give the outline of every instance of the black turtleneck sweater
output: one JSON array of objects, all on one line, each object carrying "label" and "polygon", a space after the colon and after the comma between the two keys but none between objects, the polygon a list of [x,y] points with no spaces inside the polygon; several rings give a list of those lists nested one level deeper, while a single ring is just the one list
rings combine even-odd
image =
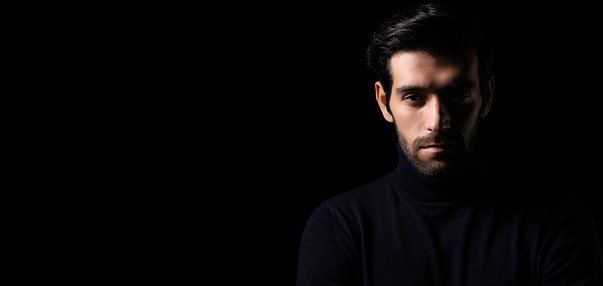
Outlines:
[{"label": "black turtleneck sweater", "polygon": [[435,180],[424,177],[414,168],[399,148],[399,166],[393,172],[372,183],[324,201],[311,215],[304,230],[299,253],[297,286],[342,285],[603,285],[603,260],[594,224],[587,212],[575,199],[566,193],[491,170],[475,159],[455,180]]}]

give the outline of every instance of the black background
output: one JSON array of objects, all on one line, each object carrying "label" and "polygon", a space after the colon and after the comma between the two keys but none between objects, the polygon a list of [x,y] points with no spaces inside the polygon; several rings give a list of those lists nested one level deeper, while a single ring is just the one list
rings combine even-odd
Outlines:
[{"label": "black background", "polygon": [[[308,216],[323,200],[367,184],[392,171],[397,164],[396,137],[393,126],[384,120],[374,98],[374,78],[366,68],[365,52],[373,32],[382,21],[413,1],[319,2],[242,3],[223,1],[219,3],[90,3],[86,5],[28,5],[11,25],[27,27],[11,44],[23,51],[15,58],[20,68],[10,73],[20,79],[19,88],[40,90],[21,97],[27,104],[14,120],[24,120],[30,125],[22,129],[25,150],[16,154],[23,166],[34,171],[16,179],[21,183],[41,184],[33,188],[43,194],[21,192],[25,198],[16,215],[27,214],[22,226],[25,245],[16,251],[28,249],[31,256],[19,255],[58,276],[113,280],[113,275],[129,274],[132,281],[140,279],[246,281],[238,284],[291,285],[295,282],[299,243]],[[486,162],[532,179],[563,188],[575,196],[593,216],[599,230],[603,234],[603,211],[600,205],[601,152],[600,55],[597,7],[577,2],[558,2],[543,5],[498,0],[458,3],[474,12],[489,33],[495,49],[496,88],[492,110],[482,123],[482,156]]]},{"label": "black background", "polygon": [[[397,163],[395,128],[383,119],[374,97],[374,78],[366,68],[365,52],[373,32],[383,20],[413,2],[354,2],[343,5],[300,2],[260,6],[254,5],[236,6],[238,12],[225,13],[228,25],[216,20],[213,25],[223,26],[219,33],[206,36],[207,43],[224,52],[218,70],[212,71],[220,83],[214,82],[219,91],[208,95],[218,103],[204,108],[219,113],[204,122],[208,127],[220,122],[218,145],[225,150],[219,164],[220,187],[229,201],[227,212],[234,211],[235,219],[220,227],[235,228],[241,241],[235,242],[246,254],[233,257],[239,267],[254,265],[253,275],[265,282],[295,283],[297,253],[305,222],[314,208],[323,200],[373,181],[393,170]],[[564,189],[576,197],[593,216],[600,233],[603,233],[603,211],[599,208],[601,149],[600,79],[595,68],[601,64],[599,55],[600,45],[593,36],[597,27],[589,6],[565,2],[543,5],[494,1],[484,1],[479,3],[457,2],[474,13],[488,32],[495,50],[496,86],[493,107],[481,126],[482,156],[486,162],[522,176]],[[207,150],[204,156],[210,158],[213,150]]]}]

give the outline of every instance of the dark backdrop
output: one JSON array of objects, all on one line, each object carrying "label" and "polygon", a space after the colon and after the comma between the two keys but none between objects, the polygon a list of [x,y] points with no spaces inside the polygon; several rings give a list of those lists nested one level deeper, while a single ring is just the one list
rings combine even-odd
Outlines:
[{"label": "dark backdrop", "polygon": [[[344,5],[325,1],[285,1],[262,4],[255,1],[214,1],[188,4],[159,2],[76,5],[28,5],[11,23],[19,38],[9,43],[19,46],[19,69],[10,73],[21,78],[23,91],[38,87],[40,97],[24,96],[28,112],[18,112],[28,125],[17,138],[26,151],[19,151],[18,181],[24,190],[33,183],[43,187],[20,192],[24,199],[15,216],[28,218],[15,233],[27,246],[17,248],[22,259],[53,273],[26,270],[45,278],[68,273],[71,279],[113,279],[113,275],[129,274],[131,280],[166,278],[172,285],[175,280],[209,279],[227,284],[294,285],[299,244],[308,215],[324,200],[371,182],[392,171],[397,163],[395,128],[383,119],[374,98],[374,77],[366,70],[365,51],[375,28],[409,1],[345,1]],[[488,162],[527,177],[566,189],[585,205],[603,234],[603,212],[599,206],[601,156],[600,52],[598,7],[567,0],[540,6],[523,1],[494,0],[459,4],[473,10],[489,32],[495,49],[496,91],[491,112],[482,123],[482,157]],[[239,278],[244,283],[228,283]]]},{"label": "dark backdrop", "polygon": [[[323,200],[366,184],[392,171],[397,164],[396,137],[393,126],[384,120],[374,98],[374,77],[366,69],[365,52],[373,32],[384,19],[396,12],[401,5],[373,2],[326,6],[300,3],[266,7],[244,7],[233,17],[246,32],[244,41],[233,40],[228,50],[232,61],[221,74],[226,77],[225,95],[229,100],[226,106],[233,122],[228,131],[234,138],[228,148],[236,158],[228,174],[243,174],[232,180],[242,185],[240,199],[245,213],[239,218],[247,237],[254,237],[248,263],[264,257],[259,264],[263,270],[255,273],[266,279],[289,284],[295,281],[298,248],[305,223],[312,210]],[[596,27],[587,7],[564,3],[545,6],[512,4],[507,1],[482,1],[489,3],[461,4],[474,11],[490,35],[495,51],[496,89],[492,111],[481,124],[482,154],[485,161],[526,177],[564,188],[580,200],[591,214],[602,233],[603,213],[599,207],[601,148],[599,132],[601,125],[599,80],[595,68],[600,65],[599,44],[587,34]],[[241,35],[231,31],[233,37]]]}]

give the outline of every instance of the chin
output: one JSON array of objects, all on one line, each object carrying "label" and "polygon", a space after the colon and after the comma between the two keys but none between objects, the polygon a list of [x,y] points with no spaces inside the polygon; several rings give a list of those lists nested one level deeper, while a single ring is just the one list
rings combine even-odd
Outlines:
[{"label": "chin", "polygon": [[416,166],[420,173],[427,177],[438,178],[450,177],[456,175],[459,171],[458,165],[454,163],[449,161],[445,161],[437,160],[438,161],[431,160],[431,162],[424,162]]}]

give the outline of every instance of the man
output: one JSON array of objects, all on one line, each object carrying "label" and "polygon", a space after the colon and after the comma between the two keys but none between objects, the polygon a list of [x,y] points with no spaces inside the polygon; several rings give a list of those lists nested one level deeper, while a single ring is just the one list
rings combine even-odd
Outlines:
[{"label": "man", "polygon": [[477,133],[480,119],[487,115],[493,101],[495,82],[492,72],[492,52],[477,23],[467,13],[432,4],[417,7],[390,19],[375,33],[368,50],[369,66],[376,72],[378,80],[375,84],[376,99],[384,118],[395,126],[399,139],[399,166],[391,173],[372,183],[324,201],[310,216],[303,234],[299,255],[297,285],[603,285],[603,266],[600,247],[594,224],[587,212],[575,199],[564,192],[550,189],[539,184],[513,177],[485,166],[477,156]]}]

